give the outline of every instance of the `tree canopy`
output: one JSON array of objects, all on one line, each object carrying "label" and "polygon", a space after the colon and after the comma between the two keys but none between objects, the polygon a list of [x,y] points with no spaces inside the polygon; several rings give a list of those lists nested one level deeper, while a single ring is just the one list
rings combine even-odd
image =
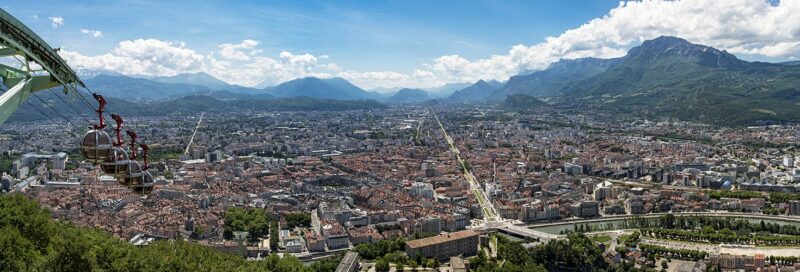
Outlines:
[{"label": "tree canopy", "polygon": [[334,271],[340,256],[305,266],[295,257],[280,257],[272,255],[260,261],[248,261],[241,257],[224,253],[210,248],[182,240],[172,241],[155,241],[146,247],[138,247],[110,235],[102,231],[77,227],[67,222],[51,220],[49,211],[41,207],[35,202],[20,194],[0,194],[0,271],[261,271],[294,272],[313,272]]},{"label": "tree canopy", "polygon": [[248,208],[232,207],[227,210],[225,214],[225,218],[224,237],[227,239],[233,239],[233,232],[240,231],[248,232],[248,238],[251,242],[255,242],[259,239],[265,237],[269,231],[269,221],[264,209]]},{"label": "tree canopy", "polygon": [[284,217],[287,223],[287,228],[291,229],[295,227],[310,227],[311,225],[311,217],[309,213],[301,212],[297,213],[288,213],[284,215]]}]

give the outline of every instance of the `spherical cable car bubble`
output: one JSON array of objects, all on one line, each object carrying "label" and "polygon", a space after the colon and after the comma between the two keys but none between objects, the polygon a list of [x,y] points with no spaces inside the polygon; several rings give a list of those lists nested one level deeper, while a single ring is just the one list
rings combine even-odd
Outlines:
[{"label": "spherical cable car bubble", "polygon": [[112,140],[108,133],[104,131],[96,129],[94,129],[87,132],[82,141],[80,151],[84,159],[94,164],[99,164],[105,161],[112,149]]},{"label": "spherical cable car bubble", "polygon": [[106,159],[101,165],[104,172],[115,177],[119,180],[124,178],[128,171],[130,162],[127,151],[123,148],[119,147],[114,147],[109,154]]},{"label": "spherical cable car bubble", "polygon": [[140,185],[144,182],[142,181],[144,172],[141,165],[138,161],[130,160],[127,174],[123,182],[119,183],[126,186],[135,186]]},{"label": "spherical cable car bubble", "polygon": [[99,106],[96,112],[98,113],[99,123],[93,126],[91,130],[86,133],[81,143],[80,150],[81,154],[84,158],[86,160],[94,164],[99,164],[105,161],[113,148],[113,141],[110,135],[103,130],[106,126],[103,116],[104,109],[106,105],[106,101],[101,95],[93,94],[93,96],[98,102]]},{"label": "spherical cable car bubble", "polygon": [[140,144],[143,151],[143,158],[144,164],[141,172],[141,183],[137,183],[131,184],[131,186],[134,192],[140,194],[148,194],[153,191],[154,185],[154,181],[153,177],[149,171],[148,172],[149,167],[147,158],[148,154],[148,146],[144,144]]},{"label": "spherical cable car bubble", "polygon": [[154,187],[154,180],[152,175],[146,170],[142,173],[142,183],[137,185],[133,185],[132,187],[134,192],[140,194],[147,194],[151,193]]},{"label": "spherical cable car bubble", "polygon": [[101,165],[104,172],[117,178],[118,182],[123,182],[128,171],[129,163],[129,157],[127,151],[122,147],[121,128],[124,120],[117,114],[112,114],[112,118],[117,122],[115,130],[117,137],[117,141],[114,145],[114,147]]},{"label": "spherical cable car bubble", "polygon": [[130,186],[136,185],[142,183],[142,178],[143,168],[141,164],[136,160],[138,151],[138,147],[136,145],[138,135],[134,132],[129,130],[125,132],[131,137],[130,146],[131,148],[127,173],[124,179],[118,180],[121,185]]}]

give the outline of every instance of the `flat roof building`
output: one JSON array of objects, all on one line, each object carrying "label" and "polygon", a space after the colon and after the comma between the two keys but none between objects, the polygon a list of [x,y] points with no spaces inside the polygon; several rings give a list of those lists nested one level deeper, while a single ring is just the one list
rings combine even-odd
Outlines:
[{"label": "flat roof building", "polygon": [[452,272],[466,272],[468,271],[465,264],[463,259],[459,257],[451,257],[450,260],[450,267]]},{"label": "flat roof building", "polygon": [[436,258],[442,261],[448,260],[454,256],[471,256],[476,255],[478,251],[479,233],[471,229],[462,231],[435,236],[406,242],[406,253],[410,258],[414,258],[418,255],[427,258]]}]

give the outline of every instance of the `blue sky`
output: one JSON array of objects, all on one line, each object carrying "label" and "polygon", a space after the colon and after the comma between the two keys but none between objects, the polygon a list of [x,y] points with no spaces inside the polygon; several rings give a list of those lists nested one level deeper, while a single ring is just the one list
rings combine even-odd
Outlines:
[{"label": "blue sky", "polygon": [[[200,51],[213,50],[219,44],[249,39],[260,40],[265,52],[276,54],[282,51],[327,55],[337,60],[338,64],[352,69],[367,70],[385,69],[394,70],[412,69],[422,63],[442,55],[456,53],[470,59],[505,53],[510,45],[534,43],[599,16],[619,4],[615,1],[494,1],[227,1],[163,1],[15,1],[7,4],[8,11],[46,38],[54,46],[61,46],[87,54],[101,54],[114,48],[119,41],[141,38],[152,38],[171,41],[183,41]],[[103,39],[88,39],[80,33],[81,29],[101,30]],[[65,24],[55,29],[47,18],[57,16],[64,17]]]},{"label": "blue sky", "polygon": [[[529,1],[159,1],[12,1],[1,6],[22,21],[56,47],[64,47],[68,61],[79,68],[116,71],[136,76],[154,76],[203,71],[230,82],[245,85],[267,85],[302,76],[340,76],[366,87],[434,86],[450,82],[469,82],[479,79],[505,79],[522,70],[538,70],[561,58],[617,56],[646,39],[664,35],[678,35],[693,41],[727,49],[746,58],[759,59],[794,59],[800,49],[792,40],[798,38],[797,23],[772,28],[785,34],[765,44],[766,37],[776,35],[765,29],[778,22],[776,18],[786,17],[797,4],[797,0],[787,0],[776,8],[758,0],[734,0],[720,4],[716,1],[686,0],[678,4],[649,1],[624,7],[617,1],[587,0]],[[713,14],[720,12],[750,17],[765,28],[753,30],[754,22],[741,22],[740,26],[715,27],[712,23],[729,24],[730,19]],[[226,44],[242,53],[239,58],[225,57],[221,50]],[[140,67],[122,67],[123,63],[134,63]],[[675,19],[694,15],[685,22]],[[166,52],[154,55],[147,50]]]}]

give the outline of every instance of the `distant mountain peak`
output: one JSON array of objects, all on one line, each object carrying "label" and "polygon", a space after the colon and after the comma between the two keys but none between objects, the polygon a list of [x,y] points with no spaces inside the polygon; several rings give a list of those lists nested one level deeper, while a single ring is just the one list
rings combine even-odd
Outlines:
[{"label": "distant mountain peak", "polygon": [[484,90],[489,89],[496,89],[495,84],[493,84],[489,82],[482,79],[477,81],[474,84],[469,86],[468,88],[480,88]]},{"label": "distant mountain peak", "polygon": [[205,86],[211,89],[218,90],[226,89],[231,87],[231,85],[211,75],[204,72],[195,72],[193,73],[183,73],[172,76],[165,76],[152,78],[153,82],[154,81],[165,83],[193,84]]},{"label": "distant mountain peak", "polygon": [[417,103],[427,101],[434,98],[429,92],[421,89],[409,88],[404,88],[399,90],[393,95],[387,99],[387,102],[392,103]]},{"label": "distant mountain peak", "polygon": [[663,35],[656,38],[649,40],[647,40],[643,41],[642,45],[650,44],[671,45],[692,45],[690,42],[682,38],[671,36],[670,36]]},{"label": "distant mountain peak", "polygon": [[587,58],[567,59],[560,59],[557,61],[552,63],[548,66],[546,70],[567,72],[577,70],[585,69],[599,66],[602,67],[608,66],[608,63],[615,63],[618,59],[603,59],[591,57],[585,57]]},{"label": "distant mountain peak", "polygon": [[343,78],[339,77],[332,77],[330,78],[322,79],[326,81],[337,82],[346,82],[350,84],[353,84]]},{"label": "distant mountain peak", "polygon": [[375,99],[378,95],[364,90],[342,78],[328,78],[322,79],[315,77],[305,77],[291,80],[280,84],[271,89],[272,94],[279,97],[298,97],[302,96],[309,97],[327,99],[347,100],[370,99]]},{"label": "distant mountain peak", "polygon": [[499,87],[500,83],[493,80],[492,79],[491,83],[482,79],[477,81],[469,87],[459,90],[450,95],[448,99],[450,103],[451,102],[459,103],[472,102],[482,100],[489,96],[489,95]]},{"label": "distant mountain peak", "polygon": [[684,39],[670,36],[661,36],[655,39],[645,41],[639,46],[632,48],[628,53],[626,57],[631,58],[639,57],[647,61],[657,61],[671,56],[691,59],[700,64],[707,66],[732,68],[737,67],[741,67],[745,63],[726,51],[717,49],[709,46],[694,44]]},{"label": "distant mountain peak", "polygon": [[398,93],[427,93],[427,91],[421,89],[413,88],[403,88],[399,90],[398,89]]},{"label": "distant mountain peak", "polygon": [[467,87],[472,85],[473,83],[464,82],[466,83],[448,83],[444,85],[438,87],[430,88],[425,89],[433,96],[440,98],[448,97],[449,96],[456,91]]}]

